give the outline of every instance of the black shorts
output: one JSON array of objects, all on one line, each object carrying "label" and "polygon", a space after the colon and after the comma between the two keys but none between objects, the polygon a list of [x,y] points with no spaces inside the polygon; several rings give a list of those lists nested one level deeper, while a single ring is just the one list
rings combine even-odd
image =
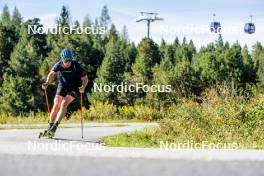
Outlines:
[{"label": "black shorts", "polygon": [[56,95],[59,95],[65,97],[68,95],[70,95],[75,98],[79,95],[79,88],[77,87],[69,87],[58,85],[56,93]]}]

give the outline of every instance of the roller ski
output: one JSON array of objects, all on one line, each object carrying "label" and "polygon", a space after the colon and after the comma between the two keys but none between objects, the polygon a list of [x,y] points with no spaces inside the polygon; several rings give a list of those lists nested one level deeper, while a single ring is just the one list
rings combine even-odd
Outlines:
[{"label": "roller ski", "polygon": [[45,132],[40,132],[39,137],[40,138],[53,138],[55,136],[55,132],[54,132],[47,130],[43,131]]},{"label": "roller ski", "polygon": [[46,130],[44,132],[40,132],[39,137],[40,138],[53,138],[55,135],[55,133],[57,129],[59,123],[57,122],[54,124],[50,124],[50,127]]}]

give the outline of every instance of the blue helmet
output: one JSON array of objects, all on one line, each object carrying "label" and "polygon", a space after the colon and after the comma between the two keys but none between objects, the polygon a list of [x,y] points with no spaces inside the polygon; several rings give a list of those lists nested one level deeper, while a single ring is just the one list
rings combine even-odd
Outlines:
[{"label": "blue helmet", "polygon": [[62,50],[60,54],[61,59],[64,61],[71,61],[73,58],[71,50],[68,49],[66,48]]}]

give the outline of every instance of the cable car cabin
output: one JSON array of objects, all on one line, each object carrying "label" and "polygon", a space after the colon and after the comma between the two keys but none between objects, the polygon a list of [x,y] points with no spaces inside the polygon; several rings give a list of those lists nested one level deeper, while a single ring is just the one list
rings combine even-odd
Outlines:
[{"label": "cable car cabin", "polygon": [[212,22],[210,26],[210,28],[211,32],[218,33],[222,32],[221,31],[221,26],[220,22]]},{"label": "cable car cabin", "polygon": [[256,28],[255,27],[254,23],[246,23],[244,27],[244,32],[248,34],[251,34],[255,33]]}]

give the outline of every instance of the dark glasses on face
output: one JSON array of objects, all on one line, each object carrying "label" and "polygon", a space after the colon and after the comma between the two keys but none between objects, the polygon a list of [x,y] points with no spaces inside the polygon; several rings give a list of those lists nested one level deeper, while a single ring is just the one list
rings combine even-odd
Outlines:
[{"label": "dark glasses on face", "polygon": [[63,63],[71,63],[71,60],[66,60],[68,61],[63,61]]}]

